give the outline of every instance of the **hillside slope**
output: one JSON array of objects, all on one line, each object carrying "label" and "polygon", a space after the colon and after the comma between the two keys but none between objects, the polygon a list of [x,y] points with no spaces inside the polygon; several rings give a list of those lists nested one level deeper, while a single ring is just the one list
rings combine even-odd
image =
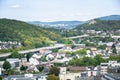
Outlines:
[{"label": "hillside slope", "polygon": [[120,20],[106,20],[108,21],[104,20],[103,20],[96,19],[92,20],[83,24],[76,27],[75,29],[81,30],[82,29],[89,30],[93,29],[94,30],[116,30],[120,29]]},{"label": "hillside slope", "polygon": [[38,47],[45,46],[49,45],[61,37],[60,35],[53,32],[49,31],[46,29],[39,26],[40,27],[33,25],[20,21],[7,19],[0,19],[0,41],[18,41],[22,43],[23,45],[24,46],[29,48],[33,48]]}]

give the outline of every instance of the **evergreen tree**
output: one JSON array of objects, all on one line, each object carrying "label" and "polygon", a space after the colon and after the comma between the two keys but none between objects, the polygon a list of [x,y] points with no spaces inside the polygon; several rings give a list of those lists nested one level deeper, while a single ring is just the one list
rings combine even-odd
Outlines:
[{"label": "evergreen tree", "polygon": [[6,60],[3,64],[3,69],[7,70],[6,71],[10,69],[11,67],[10,63],[7,61]]}]

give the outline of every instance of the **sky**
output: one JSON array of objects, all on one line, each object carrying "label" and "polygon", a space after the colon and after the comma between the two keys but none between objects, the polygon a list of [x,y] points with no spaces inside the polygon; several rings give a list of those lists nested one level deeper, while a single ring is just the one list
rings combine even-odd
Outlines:
[{"label": "sky", "polygon": [[120,15],[120,0],[0,0],[0,18],[4,18],[15,19],[25,21],[48,21],[46,22],[55,21],[68,21],[75,20],[84,21],[99,17],[111,15]]}]

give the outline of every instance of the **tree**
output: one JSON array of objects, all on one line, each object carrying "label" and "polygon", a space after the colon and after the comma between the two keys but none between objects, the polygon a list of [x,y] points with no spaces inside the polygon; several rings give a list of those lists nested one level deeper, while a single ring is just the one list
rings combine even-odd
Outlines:
[{"label": "tree", "polygon": [[20,58],[20,56],[17,50],[13,50],[10,56],[10,58]]},{"label": "tree", "polygon": [[2,76],[0,76],[0,80],[2,80]]},{"label": "tree", "polygon": [[59,77],[54,75],[55,74],[50,74],[52,75],[48,75],[47,80],[59,80]]},{"label": "tree", "polygon": [[45,56],[42,56],[41,59],[44,63],[45,62],[47,61]]},{"label": "tree", "polygon": [[115,44],[112,44],[112,49],[116,47]]},{"label": "tree", "polygon": [[51,50],[53,51],[51,52],[58,52],[58,49],[56,48]]},{"label": "tree", "polygon": [[30,56],[29,52],[26,56],[27,62],[29,62]]},{"label": "tree", "polygon": [[86,49],[82,49],[80,53],[82,54],[80,55],[86,55]]},{"label": "tree", "polygon": [[51,67],[49,73],[50,74],[55,74],[53,75],[58,76],[60,71],[59,68],[55,67]]},{"label": "tree", "polygon": [[112,52],[115,54],[117,54],[117,52],[116,47],[115,49],[114,47]]},{"label": "tree", "polygon": [[26,67],[22,65],[20,68],[21,71],[26,71],[27,67]]},{"label": "tree", "polygon": [[44,67],[42,66],[41,65],[38,69],[40,72],[43,71]]},{"label": "tree", "polygon": [[96,65],[100,65],[101,62],[103,62],[103,59],[101,55],[97,55],[93,58],[96,60],[96,64],[95,62]]},{"label": "tree", "polygon": [[101,49],[105,49],[106,47],[106,45],[100,45],[96,48]]},{"label": "tree", "polygon": [[6,60],[3,64],[3,69],[7,70],[6,71],[10,69],[11,67],[10,63],[7,61]]}]

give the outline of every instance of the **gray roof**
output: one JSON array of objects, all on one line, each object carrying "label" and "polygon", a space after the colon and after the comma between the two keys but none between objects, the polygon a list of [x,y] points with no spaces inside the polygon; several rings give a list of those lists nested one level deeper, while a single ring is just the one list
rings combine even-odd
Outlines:
[{"label": "gray roof", "polygon": [[16,78],[16,80],[34,80],[38,78],[41,78],[41,76],[48,76],[44,74],[33,74],[33,77],[26,77],[23,75],[13,75],[9,76],[3,80],[11,80],[12,78]]}]

